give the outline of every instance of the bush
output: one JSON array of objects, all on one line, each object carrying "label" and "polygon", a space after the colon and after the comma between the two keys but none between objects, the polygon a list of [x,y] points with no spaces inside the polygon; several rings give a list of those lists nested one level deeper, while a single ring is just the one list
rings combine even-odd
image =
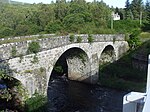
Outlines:
[{"label": "bush", "polygon": [[32,97],[27,100],[26,100],[25,104],[26,106],[26,110],[25,108],[26,112],[38,112],[36,111],[41,112],[45,112],[46,110],[45,105],[46,107],[47,98],[44,96],[37,93],[35,93],[33,97]]},{"label": "bush", "polygon": [[88,36],[88,42],[91,43],[95,40],[94,39],[90,33]]},{"label": "bush", "polygon": [[29,43],[29,48],[28,46],[27,54],[36,53],[40,51],[40,47],[39,42],[38,42],[32,41],[34,42]]},{"label": "bush", "polygon": [[82,42],[82,37],[80,36],[77,37],[77,41],[78,43]]},{"label": "bush", "polygon": [[63,69],[62,66],[58,65],[54,67],[54,70],[58,73],[63,73]]},{"label": "bush", "polygon": [[74,42],[75,37],[74,36],[72,33],[69,38],[70,43],[71,42]]},{"label": "bush", "polygon": [[12,49],[11,53],[12,57],[16,57],[16,53],[17,53],[16,47],[12,47]]},{"label": "bush", "polygon": [[140,30],[136,29],[138,30],[134,30],[130,36],[128,37],[130,37],[128,41],[131,51],[132,50],[138,47],[141,43],[139,36],[140,34]]},{"label": "bush", "polygon": [[114,21],[114,29],[119,33],[132,33],[133,30],[140,28],[140,26],[139,21],[135,20],[122,20],[118,21]]},{"label": "bush", "polygon": [[56,21],[54,22],[49,22],[47,26],[45,28],[46,33],[55,33],[59,31],[61,31],[62,27],[62,23],[60,21]]}]

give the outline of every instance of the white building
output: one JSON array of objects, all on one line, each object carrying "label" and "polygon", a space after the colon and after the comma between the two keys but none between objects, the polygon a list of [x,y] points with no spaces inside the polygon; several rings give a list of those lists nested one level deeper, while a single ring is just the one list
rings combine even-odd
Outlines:
[{"label": "white building", "polygon": [[112,11],[112,16],[113,20],[120,20],[120,16],[117,12],[116,14],[113,12]]}]

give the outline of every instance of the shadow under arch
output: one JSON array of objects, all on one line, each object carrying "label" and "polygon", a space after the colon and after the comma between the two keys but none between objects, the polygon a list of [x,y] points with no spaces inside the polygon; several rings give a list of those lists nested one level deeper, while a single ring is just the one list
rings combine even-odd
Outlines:
[{"label": "shadow under arch", "polygon": [[[49,101],[48,106],[48,111],[54,111],[63,110],[64,107],[65,109],[64,105],[68,105],[68,99],[65,95],[65,94],[69,94],[68,85],[70,89],[70,82],[68,78],[69,78],[69,73],[70,73],[68,69],[69,68],[71,67],[69,63],[74,63],[75,66],[81,66],[76,64],[81,64],[81,61],[84,67],[84,63],[86,67],[86,61],[87,63],[89,59],[88,56],[85,51],[80,48],[74,47],[65,51],[59,58],[56,62],[54,67],[51,73],[48,85],[47,93],[48,101]],[[64,74],[66,74],[65,76],[64,78]],[[80,62],[77,62],[78,61]],[[55,110],[56,109],[58,110]]]},{"label": "shadow under arch", "polygon": [[74,47],[73,48],[67,49],[58,59],[54,65],[53,69],[50,76],[50,79],[54,78],[58,76],[63,76],[65,74],[66,77],[68,77],[68,60],[70,59],[77,58],[83,62],[83,63],[89,60],[88,56],[84,50],[80,48]]},{"label": "shadow under arch", "polygon": [[114,47],[111,45],[107,45],[103,50],[100,57],[99,62],[100,67],[101,66],[106,65],[115,61],[116,59],[116,53]]},{"label": "shadow under arch", "polygon": [[21,82],[17,79],[13,77],[12,72],[13,72],[9,67],[9,63],[8,65],[7,61],[3,60],[0,59],[0,111],[8,109],[6,110],[10,111],[8,110],[12,111],[16,111],[23,112],[24,110],[24,105],[22,103],[24,99],[23,99],[25,94],[25,90],[24,87]]}]

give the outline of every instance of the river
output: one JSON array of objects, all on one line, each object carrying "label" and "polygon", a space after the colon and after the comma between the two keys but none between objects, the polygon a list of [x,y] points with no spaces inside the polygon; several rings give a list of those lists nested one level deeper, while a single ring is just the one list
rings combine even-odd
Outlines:
[{"label": "river", "polygon": [[56,78],[50,81],[48,91],[48,112],[122,112],[122,102],[123,97],[127,92],[115,90],[113,89],[103,88],[98,85],[92,85],[79,82],[75,81],[72,81],[59,77]]}]

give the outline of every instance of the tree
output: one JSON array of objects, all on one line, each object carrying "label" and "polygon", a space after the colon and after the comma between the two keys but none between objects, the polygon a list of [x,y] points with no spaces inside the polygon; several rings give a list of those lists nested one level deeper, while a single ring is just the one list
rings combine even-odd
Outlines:
[{"label": "tree", "polygon": [[115,13],[119,13],[117,14],[120,15],[120,18],[122,21],[123,17],[123,13],[121,11],[121,9],[120,9],[117,7],[116,6]]},{"label": "tree", "polygon": [[135,20],[139,20],[140,18],[140,16],[143,11],[143,4],[142,0],[133,0],[131,3],[131,11],[133,15],[133,19]]},{"label": "tree", "polygon": [[131,9],[129,0],[127,0],[125,4],[125,19],[131,19]]},{"label": "tree", "polygon": [[61,31],[61,30],[63,27],[61,21],[56,21],[54,22],[50,22],[46,25],[45,29],[46,33],[55,33],[59,31]]},{"label": "tree", "polygon": [[144,26],[142,27],[144,31],[150,31],[150,26],[149,28],[150,24],[150,2],[148,0],[146,1],[145,10],[145,17]]},{"label": "tree", "polygon": [[56,2],[56,6],[54,10],[55,11],[55,15],[56,19],[62,21],[65,16],[66,16],[68,8],[67,10],[67,8],[66,1],[62,0],[57,0]]},{"label": "tree", "polygon": [[145,7],[146,19],[146,20],[150,22],[150,1],[147,0]]}]

